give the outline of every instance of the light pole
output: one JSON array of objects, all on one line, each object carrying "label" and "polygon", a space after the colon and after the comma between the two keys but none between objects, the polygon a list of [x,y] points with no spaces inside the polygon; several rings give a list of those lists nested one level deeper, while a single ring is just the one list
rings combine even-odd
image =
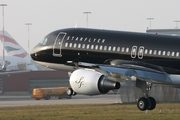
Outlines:
[{"label": "light pole", "polygon": [[86,14],[87,27],[88,29],[88,14],[91,14],[91,12],[84,12],[82,13]]},{"label": "light pole", "polygon": [[151,28],[151,20],[154,20],[154,18],[147,18],[148,21],[149,19],[149,28]]},{"label": "light pole", "polygon": [[25,23],[27,24],[24,24],[28,26],[28,55],[30,51],[30,46],[29,35],[29,25],[33,25],[30,23]]},{"label": "light pole", "polygon": [[176,22],[176,27],[178,30],[178,22],[180,22],[180,20],[176,20],[173,22]]},{"label": "light pole", "polygon": [[5,60],[4,47],[4,6],[7,6],[7,4],[0,4],[1,7],[2,5],[2,16],[3,28],[2,41],[3,46],[2,44],[3,48],[3,56],[2,67],[3,71],[5,68],[4,64],[5,66]]}]

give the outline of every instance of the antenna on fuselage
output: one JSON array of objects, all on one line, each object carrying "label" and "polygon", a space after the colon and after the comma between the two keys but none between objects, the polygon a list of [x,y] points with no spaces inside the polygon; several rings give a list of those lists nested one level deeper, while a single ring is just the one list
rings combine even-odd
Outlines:
[{"label": "antenna on fuselage", "polygon": [[78,27],[78,23],[76,23],[75,26],[76,29]]}]

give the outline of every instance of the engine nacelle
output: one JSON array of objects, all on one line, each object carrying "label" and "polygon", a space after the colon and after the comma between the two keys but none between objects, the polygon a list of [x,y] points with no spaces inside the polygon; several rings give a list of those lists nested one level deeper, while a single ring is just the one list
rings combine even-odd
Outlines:
[{"label": "engine nacelle", "polygon": [[119,89],[120,87],[120,83],[118,82],[112,81],[106,78],[105,76],[98,72],[94,70],[88,69],[78,69],[73,72],[70,77],[70,85],[71,87],[76,93],[86,95],[93,95],[104,94],[108,92],[110,91],[108,90]]}]

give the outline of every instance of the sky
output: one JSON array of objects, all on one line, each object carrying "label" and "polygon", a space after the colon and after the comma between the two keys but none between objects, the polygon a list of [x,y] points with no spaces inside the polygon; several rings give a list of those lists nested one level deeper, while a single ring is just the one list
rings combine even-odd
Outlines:
[{"label": "sky", "polygon": [[[0,4],[8,4],[4,8],[4,29],[9,32],[14,39],[22,46],[28,51],[28,27],[25,23],[32,23],[29,28],[30,52],[34,46],[40,42],[44,36],[53,31],[58,29],[75,27],[77,24],[77,27],[87,27],[87,19],[86,14],[83,14],[83,12],[92,12],[88,16],[88,27],[90,28],[103,29],[124,31],[139,32],[146,32],[146,28],[150,28],[150,21],[146,18],[154,18],[151,21],[151,29],[174,29],[177,24],[173,21],[180,20],[180,13],[179,15],[180,7],[180,0],[0,0]],[[1,6],[0,11],[0,30],[2,30],[3,25],[2,8]]]}]

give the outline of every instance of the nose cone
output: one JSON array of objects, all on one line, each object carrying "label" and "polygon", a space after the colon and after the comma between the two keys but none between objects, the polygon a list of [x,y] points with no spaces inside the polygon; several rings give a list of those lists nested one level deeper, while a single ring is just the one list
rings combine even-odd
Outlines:
[{"label": "nose cone", "polygon": [[32,50],[30,54],[31,58],[36,61],[38,60],[38,53],[40,52],[40,48],[39,45],[36,45]]},{"label": "nose cone", "polygon": [[34,47],[30,54],[30,55],[32,59],[33,60],[37,62],[51,62],[52,60],[52,46],[49,46],[43,45],[39,43],[39,44]]}]

